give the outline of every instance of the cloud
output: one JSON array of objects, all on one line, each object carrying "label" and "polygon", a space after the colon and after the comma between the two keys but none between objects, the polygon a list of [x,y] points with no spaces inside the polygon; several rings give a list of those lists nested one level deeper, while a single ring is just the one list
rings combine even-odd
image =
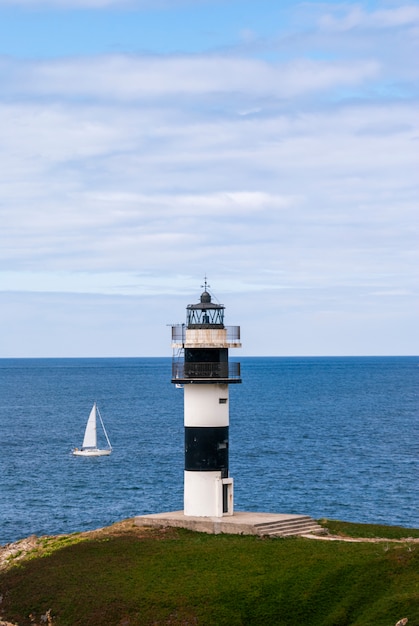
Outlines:
[{"label": "cloud", "polygon": [[[417,92],[418,68],[411,60],[419,55],[417,33],[418,29],[419,9],[417,4],[409,3],[381,9],[379,3],[373,3],[371,7],[364,3],[314,3],[309,2],[297,5],[291,14],[291,23],[287,31],[279,28],[277,36],[272,42],[272,50],[276,51],[280,58],[299,55],[313,59],[363,61],[374,61],[379,64],[378,81],[374,80],[370,86],[369,97],[375,95],[381,98],[383,94],[408,97]],[[259,45],[264,46],[261,39]],[[364,89],[363,94],[369,93]]]},{"label": "cloud", "polygon": [[304,94],[358,85],[377,78],[381,69],[376,61],[335,62],[304,60],[296,60],[289,63],[268,63],[263,61],[225,56],[195,57],[140,57],[120,55],[86,59],[82,58],[32,62],[15,62],[4,59],[0,66],[0,74],[5,87],[13,96],[54,97],[77,99],[86,98],[129,101],[147,98],[165,98],[169,96],[194,97],[212,94],[218,96],[237,93],[245,97],[292,97]]},{"label": "cloud", "polygon": [[[302,285],[315,282],[335,284],[337,267],[340,281],[363,283],[366,267],[376,280],[379,262],[409,276],[409,263],[396,252],[401,244],[414,247],[416,192],[414,184],[417,158],[418,122],[415,107],[406,103],[333,106],[323,110],[250,116],[187,117],[173,101],[167,109],[113,105],[29,103],[3,106],[0,111],[4,124],[1,129],[0,176],[2,227],[0,257],[4,266],[17,271],[24,269],[74,271],[164,271],[176,259],[178,271],[187,272],[187,267],[211,265],[218,273],[239,263],[254,285],[262,269],[286,269],[290,280]],[[382,249],[376,263],[375,250]]]},{"label": "cloud", "polygon": [[144,10],[151,9],[159,10],[172,7],[173,5],[182,6],[195,3],[198,0],[0,0],[0,7],[23,7],[29,9],[51,9],[55,11],[60,10],[99,9],[110,9],[115,8],[119,10],[130,9]]},{"label": "cloud", "polygon": [[319,24],[322,29],[343,32],[354,29],[385,29],[419,25],[419,7],[414,5],[407,5],[394,8],[366,11],[359,5],[348,9],[339,7],[335,13],[329,13],[320,17]]}]

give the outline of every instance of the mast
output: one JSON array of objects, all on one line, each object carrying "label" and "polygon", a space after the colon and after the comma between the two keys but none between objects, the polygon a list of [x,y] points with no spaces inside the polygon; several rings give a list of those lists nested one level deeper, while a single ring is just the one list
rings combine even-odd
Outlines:
[{"label": "mast", "polygon": [[108,444],[109,449],[113,449],[112,448],[107,432],[103,422],[101,414],[98,407],[97,408],[97,413],[98,413],[101,424],[102,427]]}]

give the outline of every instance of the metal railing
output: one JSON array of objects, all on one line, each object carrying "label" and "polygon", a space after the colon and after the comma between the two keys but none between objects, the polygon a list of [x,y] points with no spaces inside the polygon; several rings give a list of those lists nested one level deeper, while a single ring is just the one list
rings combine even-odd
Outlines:
[{"label": "metal railing", "polygon": [[[185,343],[186,332],[187,326],[184,324],[179,324],[175,325],[172,325],[172,342],[181,343]],[[226,338],[227,342],[231,342],[240,341],[240,326],[223,326],[226,331]],[[215,326],[207,325],[200,325],[199,328],[206,329],[210,329],[219,330],[219,328]],[[194,329],[197,329],[198,327],[194,325]]]},{"label": "metal railing", "polygon": [[214,363],[212,362],[196,363],[173,362],[172,365],[172,380],[179,379],[206,379],[210,378],[219,379],[240,379],[240,363],[236,362],[224,363]]},{"label": "metal railing", "polygon": [[227,334],[227,341],[229,342],[240,341],[240,326],[226,326]]}]

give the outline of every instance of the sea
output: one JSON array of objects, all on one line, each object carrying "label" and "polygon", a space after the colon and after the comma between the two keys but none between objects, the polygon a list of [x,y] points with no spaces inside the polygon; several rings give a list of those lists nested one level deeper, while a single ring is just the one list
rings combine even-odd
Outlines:
[{"label": "sea", "polygon": [[[77,532],[103,527],[132,516],[183,509],[183,390],[171,384],[171,358],[63,358],[59,359],[0,359],[0,545],[26,537]],[[419,357],[330,357],[318,358],[246,357],[237,359],[241,364],[242,384],[230,384],[230,474],[234,480],[234,510],[304,514],[312,517],[419,528],[419,402]],[[70,449],[81,445],[87,419],[94,400],[98,405],[114,450],[110,456],[95,458],[74,457]]]}]

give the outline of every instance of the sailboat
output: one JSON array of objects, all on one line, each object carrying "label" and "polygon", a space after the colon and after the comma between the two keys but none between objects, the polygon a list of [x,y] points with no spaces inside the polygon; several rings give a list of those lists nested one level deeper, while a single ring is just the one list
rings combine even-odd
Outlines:
[{"label": "sailboat", "polygon": [[[100,456],[111,455],[112,447],[107,434],[100,412],[95,402],[90,412],[85,431],[83,442],[81,448],[74,448],[72,451],[73,455],[80,456]],[[100,449],[97,446],[97,416],[98,416],[108,444],[108,448]]]}]

